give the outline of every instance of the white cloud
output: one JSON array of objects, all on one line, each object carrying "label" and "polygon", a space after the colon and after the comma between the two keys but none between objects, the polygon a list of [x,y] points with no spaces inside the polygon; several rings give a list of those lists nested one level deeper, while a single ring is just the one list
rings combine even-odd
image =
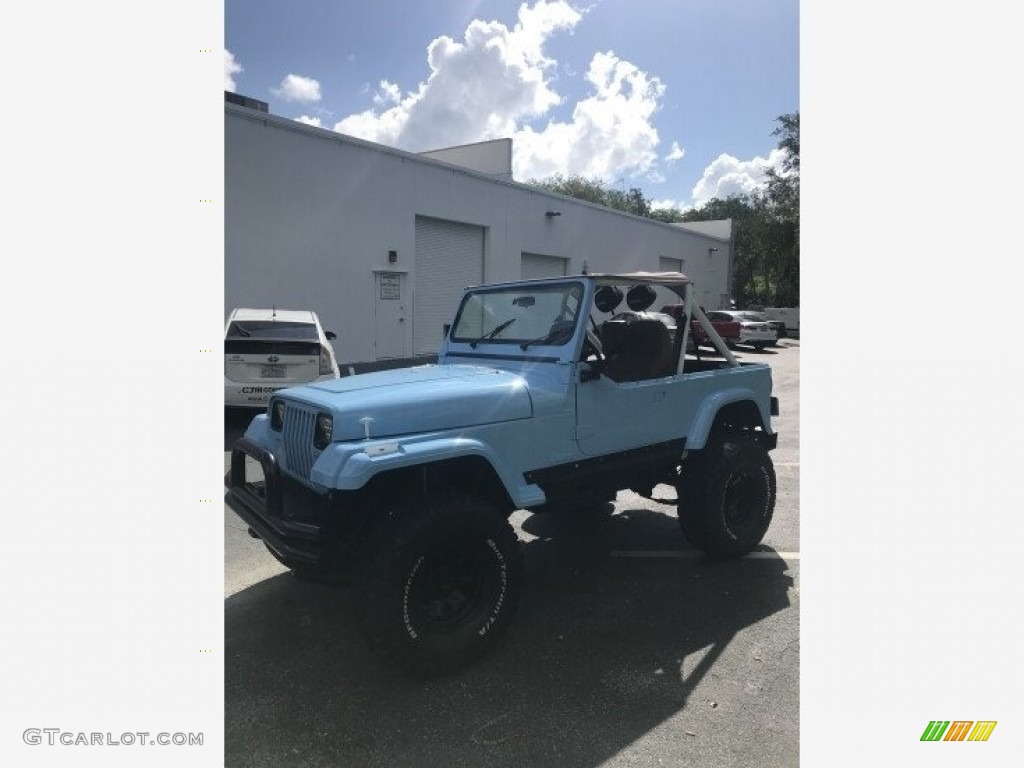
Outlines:
[{"label": "white cloud", "polygon": [[372,109],[346,117],[334,126],[338,131],[392,146],[416,151],[514,135],[522,123],[542,116],[562,101],[546,77],[556,63],[544,56],[543,44],[556,31],[573,29],[583,16],[564,0],[539,0],[532,6],[520,5],[517,24],[511,29],[500,22],[475,20],[467,26],[461,42],[444,35],[433,40],[426,51],[431,74],[417,89],[401,97],[398,87],[385,81],[373,99],[377,106],[394,105],[381,111]]},{"label": "white cloud", "polygon": [[229,51],[225,50],[224,68],[224,89],[233,92],[236,90],[236,82],[233,76],[242,72],[243,68],[235,59],[234,55]]},{"label": "white cloud", "polygon": [[748,161],[741,161],[728,154],[721,154],[706,168],[702,177],[693,188],[692,193],[694,206],[699,207],[714,198],[724,199],[732,195],[746,195],[763,186],[767,182],[766,171],[769,167],[781,172],[785,150],[773,149],[767,159],[758,157]]},{"label": "white cloud", "polygon": [[680,201],[672,199],[664,199],[660,200],[650,200],[649,205],[652,210],[661,210],[674,209],[685,210],[686,206]]},{"label": "white cloud", "polygon": [[272,89],[272,93],[287,101],[293,101],[303,103],[310,103],[320,101],[321,97],[319,82],[314,79],[292,74],[288,74],[282,81],[279,89]]},{"label": "white cloud", "polygon": [[657,77],[650,76],[629,62],[618,58],[612,51],[594,54],[586,78],[592,86],[592,94],[576,104],[570,122],[550,122],[540,132],[527,125],[514,135],[514,175],[519,179],[539,178],[558,172],[578,173],[590,177],[612,178],[638,175],[652,170],[657,160],[658,134],[651,121],[665,89]]},{"label": "white cloud", "polygon": [[302,115],[302,116],[295,118],[296,121],[302,123],[316,127],[322,127],[321,119],[318,117],[311,117],[306,115]]},{"label": "white cloud", "polygon": [[373,94],[373,102],[378,105],[397,104],[401,103],[401,92],[399,86],[386,80],[382,80],[379,85],[379,89]]},{"label": "white cloud", "polygon": [[651,179],[663,178],[656,173],[658,133],[651,123],[665,89],[661,81],[610,51],[594,54],[585,77],[591,92],[574,106],[571,117],[565,121],[543,120],[563,101],[550,79],[557,63],[545,56],[544,45],[555,32],[572,31],[584,15],[564,0],[538,0],[533,5],[521,4],[513,29],[497,22],[474,20],[468,26],[461,41],[442,35],[428,46],[429,79],[402,97],[398,86],[383,80],[373,98],[376,108],[348,116],[334,126],[335,130],[381,143],[415,151],[505,137],[513,137],[513,175],[519,179],[541,178],[557,172],[609,179],[645,175]]},{"label": "white cloud", "polygon": [[665,156],[664,160],[668,163],[673,163],[681,159],[685,156],[685,150],[679,145],[677,141],[673,141],[671,147],[670,152]]}]

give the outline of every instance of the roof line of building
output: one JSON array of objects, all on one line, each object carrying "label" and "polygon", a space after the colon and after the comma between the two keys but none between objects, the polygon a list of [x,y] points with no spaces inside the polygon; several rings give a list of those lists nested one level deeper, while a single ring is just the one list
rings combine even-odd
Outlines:
[{"label": "roof line of building", "polygon": [[676,232],[682,232],[697,237],[729,243],[729,239],[697,232],[654,219],[645,217],[536,187],[518,181],[499,178],[455,164],[348,135],[334,130],[310,125],[296,120],[262,112],[225,102],[225,109],[238,116],[255,122],[272,123],[282,128],[304,134],[315,135],[325,139],[352,144],[415,162],[441,167],[471,177],[529,192],[554,200],[578,205],[668,228]]}]

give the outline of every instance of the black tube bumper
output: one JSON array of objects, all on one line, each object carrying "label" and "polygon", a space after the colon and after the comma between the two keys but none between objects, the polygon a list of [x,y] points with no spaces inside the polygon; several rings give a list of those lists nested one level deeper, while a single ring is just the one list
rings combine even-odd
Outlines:
[{"label": "black tube bumper", "polygon": [[[225,502],[286,565],[322,566],[327,562],[329,546],[321,525],[292,519],[286,510],[287,485],[294,482],[282,476],[276,457],[255,443],[243,437],[236,442],[232,449],[231,468],[225,478],[226,491]],[[245,464],[247,455],[261,464],[264,477],[263,483],[246,483]]]}]

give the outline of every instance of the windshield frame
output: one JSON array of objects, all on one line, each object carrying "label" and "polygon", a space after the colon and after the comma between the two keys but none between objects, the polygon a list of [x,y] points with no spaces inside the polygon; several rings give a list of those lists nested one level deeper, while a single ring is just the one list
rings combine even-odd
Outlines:
[{"label": "windshield frame", "polygon": [[[546,282],[506,284],[469,289],[464,295],[446,340],[453,344],[465,344],[475,348],[479,344],[513,345],[520,346],[527,342],[529,347],[564,347],[572,342],[577,334],[581,317],[586,318],[587,314],[583,309],[587,294],[586,286],[583,280],[574,279]],[[572,322],[572,333],[566,333],[550,343],[539,343],[545,338],[543,334],[553,325],[558,315],[536,323],[520,322],[535,308],[542,311],[536,304],[526,307],[516,306],[510,297],[507,307],[487,306],[482,302],[476,302],[481,310],[487,312],[489,316],[482,319],[478,325],[463,324],[465,314],[471,307],[475,297],[496,297],[504,294],[514,298],[532,296],[536,300],[539,294],[562,294],[558,314],[570,313],[562,322]],[[497,327],[514,317],[517,321],[510,323],[504,331],[493,337],[487,337]],[[574,307],[568,306],[574,298],[576,303]]]}]

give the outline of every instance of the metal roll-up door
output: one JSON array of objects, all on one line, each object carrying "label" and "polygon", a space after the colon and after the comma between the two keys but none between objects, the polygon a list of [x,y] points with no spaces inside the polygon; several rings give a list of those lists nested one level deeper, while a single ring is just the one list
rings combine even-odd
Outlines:
[{"label": "metal roll-up door", "polygon": [[483,283],[484,228],[448,221],[416,216],[415,233],[416,258],[414,284],[414,355],[436,355],[443,338],[444,325],[452,322],[465,286]]},{"label": "metal roll-up door", "polygon": [[535,279],[565,276],[567,272],[567,259],[563,258],[536,254],[521,253],[521,279]]},{"label": "metal roll-up door", "polygon": [[663,257],[659,257],[659,271],[664,272],[683,272],[683,263],[682,259]]}]

